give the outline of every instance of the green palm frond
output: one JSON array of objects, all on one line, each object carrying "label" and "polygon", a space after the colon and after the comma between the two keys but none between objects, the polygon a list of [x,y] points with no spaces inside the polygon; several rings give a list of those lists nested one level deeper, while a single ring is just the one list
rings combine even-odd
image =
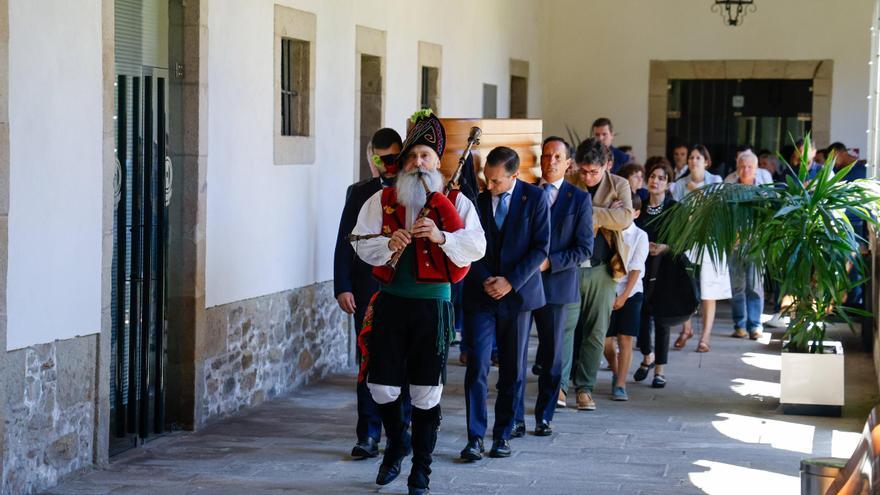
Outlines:
[{"label": "green palm frond", "polygon": [[579,135],[576,130],[572,128],[567,124],[564,124],[569,138],[569,142],[572,147],[575,148],[581,143],[581,139]]},{"label": "green palm frond", "polygon": [[659,234],[675,253],[707,250],[710,256],[716,261],[736,250],[742,250],[751,243],[751,239],[757,232],[760,225],[777,210],[779,200],[778,193],[770,186],[754,186],[722,183],[709,185],[688,194],[661,216]]},{"label": "green palm frond", "polygon": [[[736,184],[712,184],[691,192],[658,218],[660,238],[676,253],[707,250],[714,260],[734,253],[767,268],[768,275],[779,283],[781,293],[791,295],[795,302],[787,310],[792,317],[786,336],[795,350],[819,352],[821,348],[810,348],[809,341],[822,341],[825,331],[824,320],[829,313],[835,313],[846,321],[851,321],[847,312],[856,313],[844,306],[846,292],[864,280],[865,267],[862,261],[859,243],[864,241],[853,227],[850,216],[876,226],[880,215],[880,186],[876,181],[863,179],[850,181],[843,180],[853,165],[834,171],[834,158],[830,157],[813,178],[809,179],[809,150],[812,143],[807,135],[797,171],[782,158],[784,165],[793,172],[783,184],[752,186]],[[851,264],[860,279],[852,283],[847,272]]]}]

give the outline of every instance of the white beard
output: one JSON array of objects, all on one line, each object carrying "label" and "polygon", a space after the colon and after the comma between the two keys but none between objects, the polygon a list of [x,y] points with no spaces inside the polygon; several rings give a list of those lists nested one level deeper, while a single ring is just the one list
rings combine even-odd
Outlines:
[{"label": "white beard", "polygon": [[423,169],[415,169],[409,172],[400,172],[396,180],[397,201],[409,211],[419,211],[425,204],[427,200],[426,190],[419,179],[420,174],[425,181],[432,192],[440,192],[443,188],[443,175],[437,170],[428,171]]}]

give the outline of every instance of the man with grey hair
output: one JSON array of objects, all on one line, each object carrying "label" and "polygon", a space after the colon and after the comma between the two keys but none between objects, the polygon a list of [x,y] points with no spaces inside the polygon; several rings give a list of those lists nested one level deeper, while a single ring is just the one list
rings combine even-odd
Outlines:
[{"label": "man with grey hair", "polygon": [[769,151],[768,152],[764,152],[759,155],[759,160],[758,165],[759,169],[767,171],[771,175],[773,182],[783,182],[785,177],[785,171],[780,167],[779,158]]},{"label": "man with grey hair", "polygon": [[[450,285],[463,278],[471,263],[484,257],[485,237],[476,208],[464,194],[443,195],[443,178],[438,168],[446,143],[445,129],[439,119],[429,113],[417,112],[400,153],[402,168],[395,186],[382,189],[369,198],[361,209],[353,232],[358,240],[352,241],[355,252],[365,262],[373,266],[373,274],[380,282],[380,290],[372,300],[358,344],[365,357],[359,380],[364,380],[379,410],[388,440],[376,480],[379,485],[391,483],[400,473],[402,459],[407,455],[411,445],[413,456],[408,485],[410,495],[427,495],[433,453],[441,418],[440,406],[448,347],[454,334]],[[412,436],[407,434],[402,407],[402,389],[408,385],[412,404]]]},{"label": "man with grey hair", "polygon": [[772,178],[767,171],[758,167],[759,159],[750,149],[737,153],[736,166],[736,170],[723,179],[727,183],[736,183],[752,185],[759,185],[773,183]]},{"label": "man with grey hair", "polygon": [[[763,278],[763,268],[741,258],[734,252],[730,259],[730,272],[732,317],[734,322],[734,331],[731,337],[742,338],[748,336],[753,340],[760,338],[763,330],[761,320],[764,303]],[[768,182],[765,177],[758,175],[758,158],[750,149],[740,153],[737,158],[736,171],[727,176],[725,183],[735,183],[747,185],[760,185]]]}]

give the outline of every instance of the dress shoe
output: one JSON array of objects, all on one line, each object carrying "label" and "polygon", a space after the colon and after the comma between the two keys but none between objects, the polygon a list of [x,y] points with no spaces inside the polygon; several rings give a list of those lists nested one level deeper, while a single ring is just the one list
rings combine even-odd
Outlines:
[{"label": "dress shoe", "polygon": [[401,457],[387,464],[384,460],[379,468],[376,480],[376,484],[381,485],[387,485],[396,479],[400,473],[401,464],[403,457]]},{"label": "dress shoe", "polygon": [[408,487],[408,495],[430,495],[430,492],[428,488],[427,488]]},{"label": "dress shoe", "polygon": [[508,440],[502,440],[494,440],[489,455],[494,458],[503,458],[510,457],[511,453],[510,445]]},{"label": "dress shoe", "polygon": [[548,436],[552,435],[552,428],[549,422],[543,420],[536,425],[535,434],[537,436]]},{"label": "dress shoe", "polygon": [[363,459],[368,458],[376,458],[379,452],[378,443],[375,439],[368,437],[364,440],[358,441],[351,451],[351,456],[357,458]]},{"label": "dress shoe", "polygon": [[520,438],[525,436],[526,432],[526,428],[525,423],[515,423],[512,429],[510,434],[511,438]]},{"label": "dress shoe", "polygon": [[540,376],[543,372],[543,368],[539,363],[538,365],[537,363],[533,365],[532,370],[532,374],[536,376]]},{"label": "dress shoe", "polygon": [[483,458],[482,454],[484,451],[484,446],[482,438],[476,438],[469,441],[464,449],[460,452],[460,458],[464,460],[473,461],[481,460]]},{"label": "dress shoe", "polygon": [[579,391],[576,398],[577,406],[577,410],[585,410],[589,411],[596,410],[596,404],[591,396],[590,392],[583,391]]}]

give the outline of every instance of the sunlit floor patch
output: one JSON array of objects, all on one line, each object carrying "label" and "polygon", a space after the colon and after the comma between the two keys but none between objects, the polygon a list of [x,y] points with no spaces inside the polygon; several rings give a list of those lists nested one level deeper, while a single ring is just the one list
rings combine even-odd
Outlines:
[{"label": "sunlit floor patch", "polygon": [[764,345],[769,345],[771,341],[773,336],[771,332],[765,330],[762,334],[756,341]]},{"label": "sunlit floor patch", "polygon": [[774,448],[808,454],[813,453],[813,439],[815,430],[815,426],[783,421],[771,420],[760,418],[720,412],[717,416],[724,419],[719,421],[713,421],[712,425],[721,433],[727,437],[747,443],[768,444]]},{"label": "sunlit floor patch", "polygon": [[785,475],[757,469],[747,468],[735,465],[705,460],[698,460],[694,465],[709,469],[703,472],[690,473],[689,478],[692,483],[709,495],[718,495],[751,493],[756,494],[772,493],[777,495],[798,494],[800,489],[800,481],[798,477]]},{"label": "sunlit floor patch", "polygon": [[769,354],[749,352],[743,354],[742,361],[747,364],[759,368],[767,370],[780,371],[781,369],[781,355],[777,354]]},{"label": "sunlit floor patch", "polygon": [[758,396],[764,398],[773,398],[778,399],[780,395],[780,384],[772,382],[738,378],[732,380],[731,389],[736,393],[743,396]]},{"label": "sunlit floor patch", "polygon": [[838,430],[833,430],[832,435],[832,448],[831,457],[846,458],[851,457],[862,437],[862,433],[853,432],[849,432]]}]

